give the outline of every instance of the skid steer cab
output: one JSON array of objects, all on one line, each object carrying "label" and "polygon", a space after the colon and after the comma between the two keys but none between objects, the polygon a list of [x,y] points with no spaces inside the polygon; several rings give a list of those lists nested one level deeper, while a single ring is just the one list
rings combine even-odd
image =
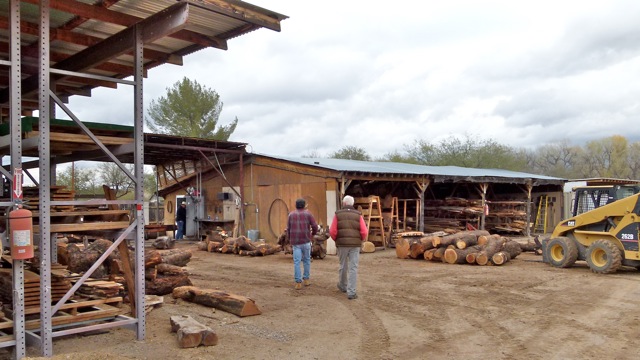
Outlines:
[{"label": "skid steer cab", "polygon": [[630,266],[640,269],[640,254],[639,243],[640,221],[640,194],[635,194],[565,220],[557,225],[550,237],[542,240],[543,261],[555,267],[566,268],[573,266],[579,260],[585,260],[592,272],[604,274],[616,272],[621,266]]}]

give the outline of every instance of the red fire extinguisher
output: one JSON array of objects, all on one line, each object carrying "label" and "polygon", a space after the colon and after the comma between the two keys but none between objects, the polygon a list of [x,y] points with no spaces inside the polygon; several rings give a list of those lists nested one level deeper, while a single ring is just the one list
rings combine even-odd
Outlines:
[{"label": "red fire extinguisher", "polygon": [[11,255],[13,259],[21,260],[22,259],[29,259],[34,257],[33,234],[33,229],[32,212],[26,209],[19,208],[9,213],[10,242],[11,244]]}]

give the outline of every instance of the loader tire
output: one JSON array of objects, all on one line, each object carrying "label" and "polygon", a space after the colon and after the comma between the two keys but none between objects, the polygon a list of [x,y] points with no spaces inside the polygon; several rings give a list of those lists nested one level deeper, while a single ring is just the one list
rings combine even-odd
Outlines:
[{"label": "loader tire", "polygon": [[622,263],[622,254],[619,248],[613,243],[609,241],[601,239],[596,241],[590,246],[587,248],[586,255],[586,260],[592,272],[603,274],[612,273],[616,272]]},{"label": "loader tire", "polygon": [[546,257],[552,266],[562,268],[567,268],[574,265],[578,258],[578,247],[574,240],[566,237],[560,237],[549,240],[549,241],[546,247]]}]

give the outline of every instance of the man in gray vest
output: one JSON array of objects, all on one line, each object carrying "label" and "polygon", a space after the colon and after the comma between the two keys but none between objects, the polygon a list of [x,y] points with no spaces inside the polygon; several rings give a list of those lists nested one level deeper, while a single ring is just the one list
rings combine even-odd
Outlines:
[{"label": "man in gray vest", "polygon": [[339,269],[339,280],[337,286],[340,291],[346,292],[349,300],[357,299],[356,287],[359,256],[362,242],[366,240],[368,235],[368,230],[361,213],[354,208],[354,198],[348,195],[343,198],[342,205],[342,209],[336,211],[335,215],[329,230],[331,238],[335,240],[340,264]]}]

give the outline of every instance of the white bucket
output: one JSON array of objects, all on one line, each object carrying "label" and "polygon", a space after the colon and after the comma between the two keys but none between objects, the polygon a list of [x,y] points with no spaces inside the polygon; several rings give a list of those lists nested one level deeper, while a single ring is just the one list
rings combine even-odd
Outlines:
[{"label": "white bucket", "polygon": [[326,251],[328,255],[337,255],[337,250],[334,239],[328,238],[326,241]]},{"label": "white bucket", "polygon": [[247,232],[247,236],[250,240],[250,241],[254,242],[258,241],[259,235],[259,230],[248,230]]}]

